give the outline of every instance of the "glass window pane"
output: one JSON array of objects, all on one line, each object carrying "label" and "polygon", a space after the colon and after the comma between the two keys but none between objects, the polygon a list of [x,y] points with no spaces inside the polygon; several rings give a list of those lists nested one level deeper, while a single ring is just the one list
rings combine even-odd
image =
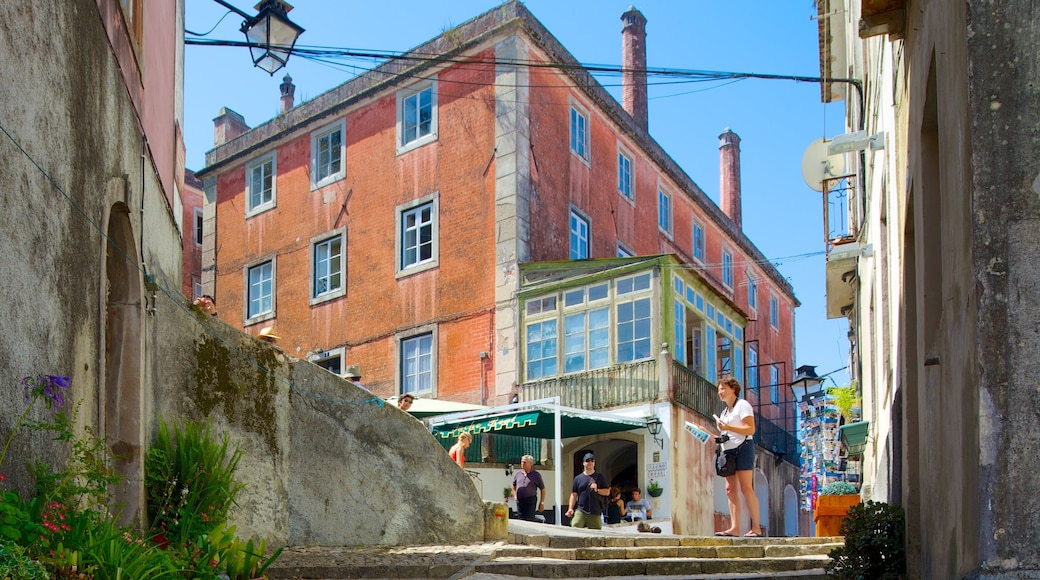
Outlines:
[{"label": "glass window pane", "polygon": [[609,284],[601,284],[599,285],[593,286],[588,289],[589,302],[593,301],[603,299],[608,297],[609,289]]}]

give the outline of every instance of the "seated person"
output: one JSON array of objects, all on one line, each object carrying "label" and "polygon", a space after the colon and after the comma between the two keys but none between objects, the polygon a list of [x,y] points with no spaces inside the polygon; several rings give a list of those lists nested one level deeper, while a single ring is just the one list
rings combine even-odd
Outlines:
[{"label": "seated person", "polygon": [[620,489],[616,486],[612,486],[606,509],[604,513],[605,524],[614,524],[621,523],[623,517],[626,513],[626,509],[623,501],[620,496]]},{"label": "seated person", "polygon": [[637,487],[632,490],[632,500],[627,502],[626,509],[628,513],[624,517],[625,521],[649,520],[652,516],[652,511],[650,503],[645,499],[641,499],[641,490]]}]

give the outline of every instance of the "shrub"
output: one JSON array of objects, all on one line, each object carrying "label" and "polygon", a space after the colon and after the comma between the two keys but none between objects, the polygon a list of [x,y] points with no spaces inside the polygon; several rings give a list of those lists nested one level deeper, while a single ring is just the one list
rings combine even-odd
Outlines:
[{"label": "shrub", "polygon": [[828,565],[828,575],[841,580],[854,580],[867,579],[892,580],[906,578],[905,525],[905,516],[903,508],[882,502],[869,501],[849,508],[848,515],[841,525],[841,532],[845,539],[844,546],[832,550],[829,555],[833,561]]},{"label": "shrub", "polygon": [[146,457],[145,472],[148,512],[153,534],[160,545],[172,543],[185,548],[195,540],[223,527],[237,495],[244,485],[235,479],[234,474],[242,454],[238,448],[231,450],[227,436],[219,441],[211,433],[210,426],[189,422],[181,428],[174,426],[171,430],[165,421],[161,421],[157,435]]},{"label": "shrub", "polygon": [[855,487],[850,483],[842,481],[827,483],[820,491],[820,495],[850,495],[857,494]]},{"label": "shrub", "polygon": [[50,577],[43,565],[39,562],[31,559],[24,554],[24,549],[16,544],[6,544],[0,540],[0,578],[18,580],[49,580]]}]

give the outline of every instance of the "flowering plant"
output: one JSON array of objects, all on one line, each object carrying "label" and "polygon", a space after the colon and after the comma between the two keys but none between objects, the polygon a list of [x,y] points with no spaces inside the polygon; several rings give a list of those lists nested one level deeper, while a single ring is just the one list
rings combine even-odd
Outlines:
[{"label": "flowering plant", "polygon": [[13,438],[38,400],[43,399],[48,411],[63,405],[65,401],[64,391],[69,389],[70,381],[69,377],[50,375],[39,375],[35,377],[28,376],[24,377],[21,382],[23,393],[27,405],[13,426],[0,454],[0,466],[2,466]]},{"label": "flowering plant", "polygon": [[647,493],[653,497],[657,497],[661,495],[663,491],[663,489],[657,481],[651,478],[647,487]]}]

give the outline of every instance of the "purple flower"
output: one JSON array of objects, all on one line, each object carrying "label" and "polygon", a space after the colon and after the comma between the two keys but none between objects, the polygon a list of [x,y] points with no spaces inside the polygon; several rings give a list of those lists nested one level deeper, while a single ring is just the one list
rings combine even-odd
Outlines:
[{"label": "purple flower", "polygon": [[70,388],[70,378],[65,376],[45,375],[39,375],[35,377],[28,376],[22,379],[23,394],[27,403],[34,399],[42,396],[48,409],[62,406],[65,401],[64,391]]}]

